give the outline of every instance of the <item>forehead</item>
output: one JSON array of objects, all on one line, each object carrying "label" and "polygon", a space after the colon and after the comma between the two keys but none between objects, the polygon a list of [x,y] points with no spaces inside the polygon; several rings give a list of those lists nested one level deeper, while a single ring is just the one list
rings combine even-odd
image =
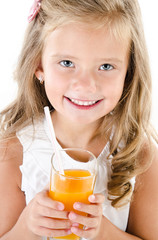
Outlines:
[{"label": "forehead", "polygon": [[100,55],[109,54],[125,54],[129,48],[130,42],[130,38],[128,33],[120,35],[118,30],[113,27],[102,26],[94,27],[89,24],[77,23],[68,23],[57,28],[51,32],[46,39],[45,44],[45,48],[48,52],[53,51],[61,52],[66,51],[70,52],[75,55],[77,50],[78,53],[92,54],[96,56]]}]

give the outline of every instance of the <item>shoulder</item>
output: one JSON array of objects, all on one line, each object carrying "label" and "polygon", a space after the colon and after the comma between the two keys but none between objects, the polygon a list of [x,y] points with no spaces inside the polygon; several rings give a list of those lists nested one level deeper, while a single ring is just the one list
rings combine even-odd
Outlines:
[{"label": "shoulder", "polygon": [[19,167],[22,163],[23,155],[23,148],[20,142],[16,136],[6,140],[1,140],[0,145],[0,167],[1,177],[5,172],[5,175],[7,175],[11,174],[13,178],[14,177],[15,177],[18,184],[20,185],[20,172]]},{"label": "shoulder", "polygon": [[21,157],[22,153],[22,146],[20,142],[16,136],[12,137],[6,140],[1,140],[0,143],[0,163],[9,162],[14,158],[20,155]]},{"label": "shoulder", "polygon": [[136,177],[136,183],[135,192],[135,196],[141,193],[142,197],[143,195],[147,197],[152,197],[151,194],[157,193],[157,198],[158,196],[158,191],[155,190],[158,190],[157,186],[158,178],[158,146],[154,145],[153,144],[152,149],[150,154],[148,150],[145,150],[143,155],[141,156],[144,156],[145,161],[151,161],[151,162],[148,168],[141,174]]},{"label": "shoulder", "polygon": [[[158,144],[157,144],[154,142],[153,142],[150,144],[145,143],[139,156],[138,157],[142,160],[140,161],[142,164],[142,168],[144,168],[144,166],[147,166],[146,170],[141,174],[138,175],[136,179],[136,191],[141,188],[141,185],[148,182],[150,178],[151,179],[155,179],[155,177],[158,177],[157,173],[158,165]],[[151,181],[146,185],[146,187],[149,185]]]},{"label": "shoulder", "polygon": [[[138,176],[138,180],[147,180],[150,176],[150,179],[157,176],[158,177],[157,173],[158,161],[158,144],[157,146],[154,142],[151,147],[151,152],[148,148],[150,147],[146,147],[146,150],[144,146],[144,152],[142,156],[144,157],[145,161],[149,161],[150,162],[151,159],[151,163],[151,164],[147,170],[143,173]],[[152,158],[150,159],[148,158]]]},{"label": "shoulder", "polygon": [[[131,201],[130,213],[129,218],[128,231],[137,235],[144,239],[155,239],[155,236],[158,236],[158,227],[157,223],[158,215],[158,211],[156,210],[158,206],[158,190],[157,186],[158,178],[158,148],[155,144],[152,147],[152,161],[150,165],[146,171],[136,177],[136,182],[135,189],[132,202]],[[151,154],[148,152],[150,152],[148,148],[146,147],[142,153],[142,157],[144,157],[145,161],[150,161]]]},{"label": "shoulder", "polygon": [[37,143],[39,145],[38,140],[41,141],[41,140],[48,141],[48,138],[45,125],[45,118],[42,116],[41,116],[37,119],[33,119],[33,121],[29,121],[27,125],[17,132],[16,134],[19,140],[23,147],[23,150],[24,152],[28,150],[32,145],[33,142],[33,145]]}]

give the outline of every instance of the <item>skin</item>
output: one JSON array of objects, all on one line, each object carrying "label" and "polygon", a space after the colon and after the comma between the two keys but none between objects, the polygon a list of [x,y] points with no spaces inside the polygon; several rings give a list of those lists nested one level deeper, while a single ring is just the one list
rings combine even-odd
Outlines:
[{"label": "skin", "polygon": [[[98,30],[92,29],[85,25],[75,23],[77,24],[68,24],[53,31],[46,40],[42,58],[41,66],[36,73],[38,79],[41,75],[45,82],[45,89],[50,102],[56,110],[53,114],[53,122],[58,140],[63,146],[65,142],[70,146],[87,148],[94,133],[100,122],[99,120],[115,108],[122,94],[126,74],[128,65],[128,57],[129,53],[128,48],[129,41],[125,41],[117,40],[112,36],[108,32],[104,27]],[[95,106],[87,109],[81,109],[70,102],[68,98],[74,99],[81,102],[90,101],[100,101]],[[105,141],[99,141],[102,149],[105,145]],[[64,66],[64,59],[69,64]],[[77,137],[79,133],[80,138]],[[63,137],[63,132],[65,133]]]},{"label": "skin", "polygon": [[[37,78],[41,75],[44,79],[47,96],[54,107],[55,111],[52,116],[54,126],[57,138],[62,146],[83,147],[92,151],[97,157],[105,145],[107,140],[100,138],[92,138],[101,118],[110,112],[117,104],[122,94],[128,63],[128,41],[122,42],[109,35],[107,31],[102,29],[95,30],[79,24],[68,25],[57,29],[49,35],[46,41],[40,65],[36,72]],[[2,240],[19,239],[37,240],[42,238],[39,236],[63,236],[72,232],[82,237],[97,240],[126,240],[139,239],[154,240],[158,234],[157,222],[158,216],[157,206],[158,198],[157,182],[158,178],[157,172],[158,166],[157,154],[158,152],[157,148],[154,149],[154,159],[151,166],[147,171],[136,178],[135,190],[131,204],[127,232],[122,231],[116,227],[107,219],[102,214],[102,204],[104,201],[104,196],[99,194],[89,196],[89,200],[91,204],[75,203],[73,208],[88,214],[86,217],[72,212],[65,211],[63,204],[52,200],[48,196],[48,188],[37,194],[33,200],[25,207],[25,197],[21,190],[21,174],[18,166],[22,164],[22,147],[17,138],[15,138],[0,146],[0,219],[4,219],[0,225],[0,234]],[[83,107],[74,104],[66,98],[72,98],[81,102],[94,101],[99,100],[99,103],[93,106]],[[150,157],[147,148],[141,150],[143,151],[142,158],[147,161]],[[77,225],[81,223],[85,225],[86,229],[79,229]],[[69,60],[68,65],[63,65],[63,60]]]},{"label": "skin", "polygon": [[[122,94],[128,63],[128,42],[120,42],[113,37],[103,28],[98,30],[90,29],[87,27],[77,23],[75,24],[69,24],[63,27],[58,28],[50,34],[46,41],[42,59],[42,67],[41,71],[37,72],[36,75],[41,75],[45,81],[45,87],[48,98],[56,110],[55,114],[59,121],[63,121],[63,115],[65,120],[73,124],[85,126],[84,125],[97,123],[99,119],[111,111],[117,104]],[[81,101],[95,101],[100,100],[100,103],[87,111],[82,109],[77,108],[66,98],[69,98]]]}]

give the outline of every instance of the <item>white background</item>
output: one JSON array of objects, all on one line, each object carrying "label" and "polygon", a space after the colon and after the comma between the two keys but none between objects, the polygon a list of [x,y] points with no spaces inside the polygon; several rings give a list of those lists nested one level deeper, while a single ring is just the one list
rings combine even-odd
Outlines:
[{"label": "white background", "polygon": [[[16,85],[13,81],[13,72],[21,46],[25,29],[27,25],[27,18],[29,10],[34,0],[1,0],[0,9],[1,9],[0,16],[0,111],[13,99],[16,92]],[[150,62],[152,74],[153,84],[153,93],[152,97],[153,99],[152,116],[152,120],[153,124],[158,132],[158,112],[157,108],[158,96],[158,59],[157,61],[158,55],[158,0],[152,0],[149,1],[145,0],[139,0],[141,8],[147,44],[150,58]]]}]

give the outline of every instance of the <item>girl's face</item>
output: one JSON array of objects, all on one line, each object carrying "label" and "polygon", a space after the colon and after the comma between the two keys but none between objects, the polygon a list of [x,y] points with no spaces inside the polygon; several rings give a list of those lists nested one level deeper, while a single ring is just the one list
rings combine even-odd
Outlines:
[{"label": "girl's face", "polygon": [[50,102],[56,111],[55,114],[70,122],[82,124],[94,123],[114,109],[118,102],[122,94],[128,65],[129,45],[129,41],[122,41],[118,40],[107,32],[105,28],[96,29],[89,28],[83,24],[71,23],[56,29],[50,34],[46,40],[42,58],[42,68],[35,73],[38,78],[40,73],[43,77],[45,82],[45,87],[46,93]]}]

